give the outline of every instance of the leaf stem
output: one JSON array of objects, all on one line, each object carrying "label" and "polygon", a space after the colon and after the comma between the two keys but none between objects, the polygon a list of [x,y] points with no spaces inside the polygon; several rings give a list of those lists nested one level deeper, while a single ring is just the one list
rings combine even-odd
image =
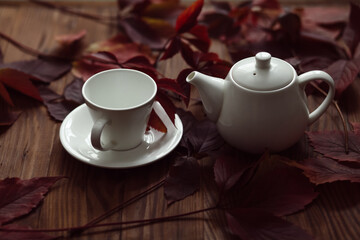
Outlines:
[{"label": "leaf stem", "polygon": [[92,20],[94,20],[101,23],[111,25],[116,25],[117,18],[115,17],[109,17],[93,14],[83,12],[68,8],[68,7],[58,5],[50,2],[35,0],[28,0],[31,2],[35,4],[40,5],[47,8],[56,9],[66,13],[72,14],[77,16]]},{"label": "leaf stem", "polygon": [[114,222],[99,224],[87,225],[76,227],[61,228],[43,229],[31,229],[5,228],[4,226],[0,227],[0,231],[9,232],[53,232],[76,231],[83,231],[89,229],[105,227],[114,226],[126,225],[135,224],[150,224],[158,222],[163,222],[172,220],[183,217],[192,215],[217,209],[221,209],[217,206],[212,206],[214,207],[210,207],[193,211],[188,212],[169,216],[153,218],[127,221]]},{"label": "leaf stem", "polygon": [[157,68],[157,66],[160,60],[160,58],[163,53],[166,49],[166,47],[173,39],[174,37],[175,39],[176,35],[173,37],[171,37],[168,39],[167,40],[162,48],[160,49],[158,54],[154,63],[154,68]]},{"label": "leaf stem", "polygon": [[20,50],[30,55],[45,59],[50,59],[66,61],[72,61],[73,59],[68,58],[59,56],[46,54],[39,51],[35,49],[29,47],[15,40],[9,36],[1,32],[0,33],[0,38],[4,39],[5,40]]},{"label": "leaf stem", "polygon": [[165,177],[158,182],[149,188],[131,198],[126,201],[119,204],[106,212],[98,217],[87,223],[85,226],[86,227],[94,225],[108,217],[118,211],[122,209],[140,199],[153,191],[154,191],[160,187],[165,183]]},{"label": "leaf stem", "polygon": [[131,220],[133,221],[116,222],[110,223],[98,224],[90,226],[83,226],[83,228],[96,228],[110,226],[122,225],[137,224],[144,224],[149,223],[162,222],[171,220],[187,216],[193,215],[204,212],[217,209],[220,207],[214,206],[216,207],[211,207],[197,210],[179,214],[177,214],[169,216],[161,217],[147,219]]},{"label": "leaf stem", "polygon": [[348,154],[349,154],[349,139],[347,125],[346,125],[344,117],[338,104],[337,101],[334,100],[333,102],[339,114],[342,121],[344,130],[345,138],[345,153]]},{"label": "leaf stem", "polygon": [[[336,100],[332,100],[332,102],[334,105],[337,111],[338,112],[342,122],[344,131],[345,143],[344,141],[345,147],[345,153],[348,154],[349,152],[349,141],[348,130],[344,117],[340,108]],[[327,93],[324,91],[318,86],[315,83],[311,82],[310,82],[311,85],[321,93],[325,96],[327,96]]]}]

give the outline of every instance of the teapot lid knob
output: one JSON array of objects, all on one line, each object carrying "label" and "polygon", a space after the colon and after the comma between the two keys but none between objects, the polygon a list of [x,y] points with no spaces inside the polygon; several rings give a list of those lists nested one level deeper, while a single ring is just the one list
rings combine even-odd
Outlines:
[{"label": "teapot lid knob", "polygon": [[271,55],[269,53],[265,52],[260,52],[255,55],[256,63],[256,67],[259,68],[269,68],[270,66]]},{"label": "teapot lid knob", "polygon": [[238,85],[247,89],[258,91],[270,91],[280,89],[286,86],[291,83],[296,75],[294,68],[287,62],[275,57],[272,57],[270,53],[266,52],[259,52],[253,57],[246,58],[236,63],[232,68],[231,73],[231,77],[234,81]]}]

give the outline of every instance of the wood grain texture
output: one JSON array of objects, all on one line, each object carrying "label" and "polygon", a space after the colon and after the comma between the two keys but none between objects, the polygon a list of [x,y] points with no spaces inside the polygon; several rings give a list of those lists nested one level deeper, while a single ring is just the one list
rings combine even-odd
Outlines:
[{"label": "wood grain texture", "polygon": [[[28,216],[19,220],[19,223],[37,228],[56,228],[78,226],[85,224],[104,212],[129,199],[160,181],[166,175],[175,156],[170,155],[148,166],[127,170],[113,170],[97,168],[83,164],[66,153],[59,140],[60,123],[51,120],[42,104],[15,93],[15,105],[26,107],[24,111],[12,127],[0,130],[0,179],[8,177],[19,177],[25,179],[42,176],[67,176],[67,178],[58,182],[45,199],[41,206]],[[35,49],[45,52],[55,51],[57,46],[54,37],[61,34],[76,32],[84,28],[88,31],[85,42],[90,43],[106,39],[114,34],[117,30],[89,20],[28,4],[4,4],[0,4],[0,31]],[[317,189],[321,194],[306,210],[285,218],[303,228],[318,239],[325,240],[337,240],[360,239],[360,185],[346,182],[321,185]],[[226,228],[224,213],[217,211],[210,211],[179,220],[140,226],[124,226],[115,230],[102,232],[107,228],[91,230],[80,236],[74,236],[70,239],[223,239],[235,239]],[[213,206],[216,201],[217,191],[213,184],[208,183],[214,180],[210,170],[211,159],[202,159],[202,178],[200,190],[196,194],[177,203],[167,206],[162,187],[106,219],[102,223],[143,219],[172,215],[196,210]],[[346,96],[340,103],[346,117],[349,121],[360,121],[360,81],[356,81],[346,92]],[[341,121],[334,107],[330,107],[328,111],[310,129],[342,129]],[[0,46],[3,53],[5,62],[17,61],[32,58],[0,39]],[[176,58],[160,63],[160,71],[171,78],[177,76],[177,71],[185,66],[181,59]],[[95,5],[75,5],[80,9],[89,12],[106,15],[115,15],[114,5],[99,4]],[[70,74],[49,85],[54,91],[61,93],[72,78]],[[215,40],[211,48],[223,58],[229,59],[224,47]],[[205,118],[200,106],[191,103],[190,108],[198,118]],[[323,98],[311,98],[309,105],[314,108]],[[192,98],[197,98],[197,93],[194,88]],[[1,101],[0,108],[7,108]]]}]

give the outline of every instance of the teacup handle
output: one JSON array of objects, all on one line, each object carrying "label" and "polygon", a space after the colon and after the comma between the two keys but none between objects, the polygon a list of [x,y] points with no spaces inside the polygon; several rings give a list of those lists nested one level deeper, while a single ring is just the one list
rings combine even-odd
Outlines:
[{"label": "teacup handle", "polygon": [[102,145],[101,140],[101,135],[105,126],[111,122],[107,119],[103,118],[99,118],[94,124],[92,128],[90,136],[91,140],[91,143],[94,148],[98,150],[105,151],[110,150],[111,147],[110,146],[106,147]]},{"label": "teacup handle", "polygon": [[[99,118],[94,124],[91,131],[90,137],[91,143],[94,148],[98,150],[103,151],[111,150],[112,147],[109,143],[108,146],[104,146],[101,142],[101,137],[104,127],[108,124],[110,124],[110,120],[109,120],[105,118]],[[154,101],[154,102],[152,106],[153,109],[158,115],[161,120],[165,125],[168,131],[168,133],[174,133],[176,129],[175,125],[172,123],[169,117],[163,107],[158,101]]]},{"label": "teacup handle", "polygon": [[176,131],[176,127],[170,119],[168,115],[162,105],[158,101],[154,101],[153,106],[154,111],[155,111],[161,120],[164,124],[167,129],[167,133],[175,132]]},{"label": "teacup handle", "polygon": [[298,77],[300,86],[305,90],[305,86],[311,81],[316,80],[323,80],[329,87],[329,89],[326,97],[322,103],[312,112],[309,115],[308,121],[308,125],[312,124],[315,121],[323,114],[331,103],[334,97],[335,91],[334,81],[333,80],[331,76],[325,72],[317,70],[313,70],[315,71],[310,71],[302,74]]}]

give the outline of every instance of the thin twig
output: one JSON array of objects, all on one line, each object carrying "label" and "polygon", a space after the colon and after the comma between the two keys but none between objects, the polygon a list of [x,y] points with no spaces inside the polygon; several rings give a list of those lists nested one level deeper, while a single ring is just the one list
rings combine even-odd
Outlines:
[{"label": "thin twig", "polygon": [[35,4],[40,5],[47,8],[56,9],[61,11],[67,13],[81,17],[92,20],[94,20],[101,23],[113,25],[116,25],[117,21],[117,17],[108,16],[104,16],[93,14],[83,12],[75,10],[76,9],[71,9],[67,7],[54,4],[50,2],[35,0],[28,0],[31,2]]},{"label": "thin twig", "polygon": [[219,207],[215,206],[216,207],[211,207],[202,209],[174,215],[162,217],[146,219],[134,220],[131,221],[117,222],[110,223],[98,224],[86,227],[87,226],[83,226],[83,228],[95,228],[120,225],[138,224],[151,223],[158,222],[162,222],[171,220],[179,218],[204,212],[212,210],[219,209]]},{"label": "thin twig", "polygon": [[149,188],[148,188],[142,192],[124,202],[121,203],[111,209],[98,217],[94,219],[85,225],[85,227],[91,226],[94,225],[108,217],[118,211],[122,209],[140,199],[148,194],[153,191],[157,189],[162,186],[165,182],[165,179],[162,179],[157,183]]},{"label": "thin twig", "polygon": [[143,219],[128,221],[113,222],[109,223],[90,225],[88,226],[86,225],[78,227],[59,228],[47,229],[28,229],[8,228],[0,227],[0,231],[9,232],[54,232],[77,231],[81,231],[89,229],[105,227],[114,226],[124,225],[135,224],[147,224],[159,222],[163,222],[172,220],[183,217],[192,215],[217,209],[220,207],[216,206],[215,207],[211,207],[179,214],[163,217],[153,218],[147,219]]},{"label": "thin twig", "polygon": [[[338,112],[342,122],[344,130],[345,140],[344,145],[345,143],[345,153],[348,154],[349,152],[349,141],[348,130],[344,117],[340,108],[336,100],[332,100],[332,102],[334,105],[337,111]],[[314,83],[312,82],[310,82],[311,85],[321,93],[325,96],[327,96],[327,93],[324,91]]]},{"label": "thin twig", "polygon": [[37,50],[27,46],[15,40],[9,36],[1,32],[0,33],[0,38],[4,39],[5,40],[20,50],[25,53],[39,58],[56,60],[67,61],[72,61],[73,59],[65,57],[58,56],[56,55],[46,54],[41,52]]}]

